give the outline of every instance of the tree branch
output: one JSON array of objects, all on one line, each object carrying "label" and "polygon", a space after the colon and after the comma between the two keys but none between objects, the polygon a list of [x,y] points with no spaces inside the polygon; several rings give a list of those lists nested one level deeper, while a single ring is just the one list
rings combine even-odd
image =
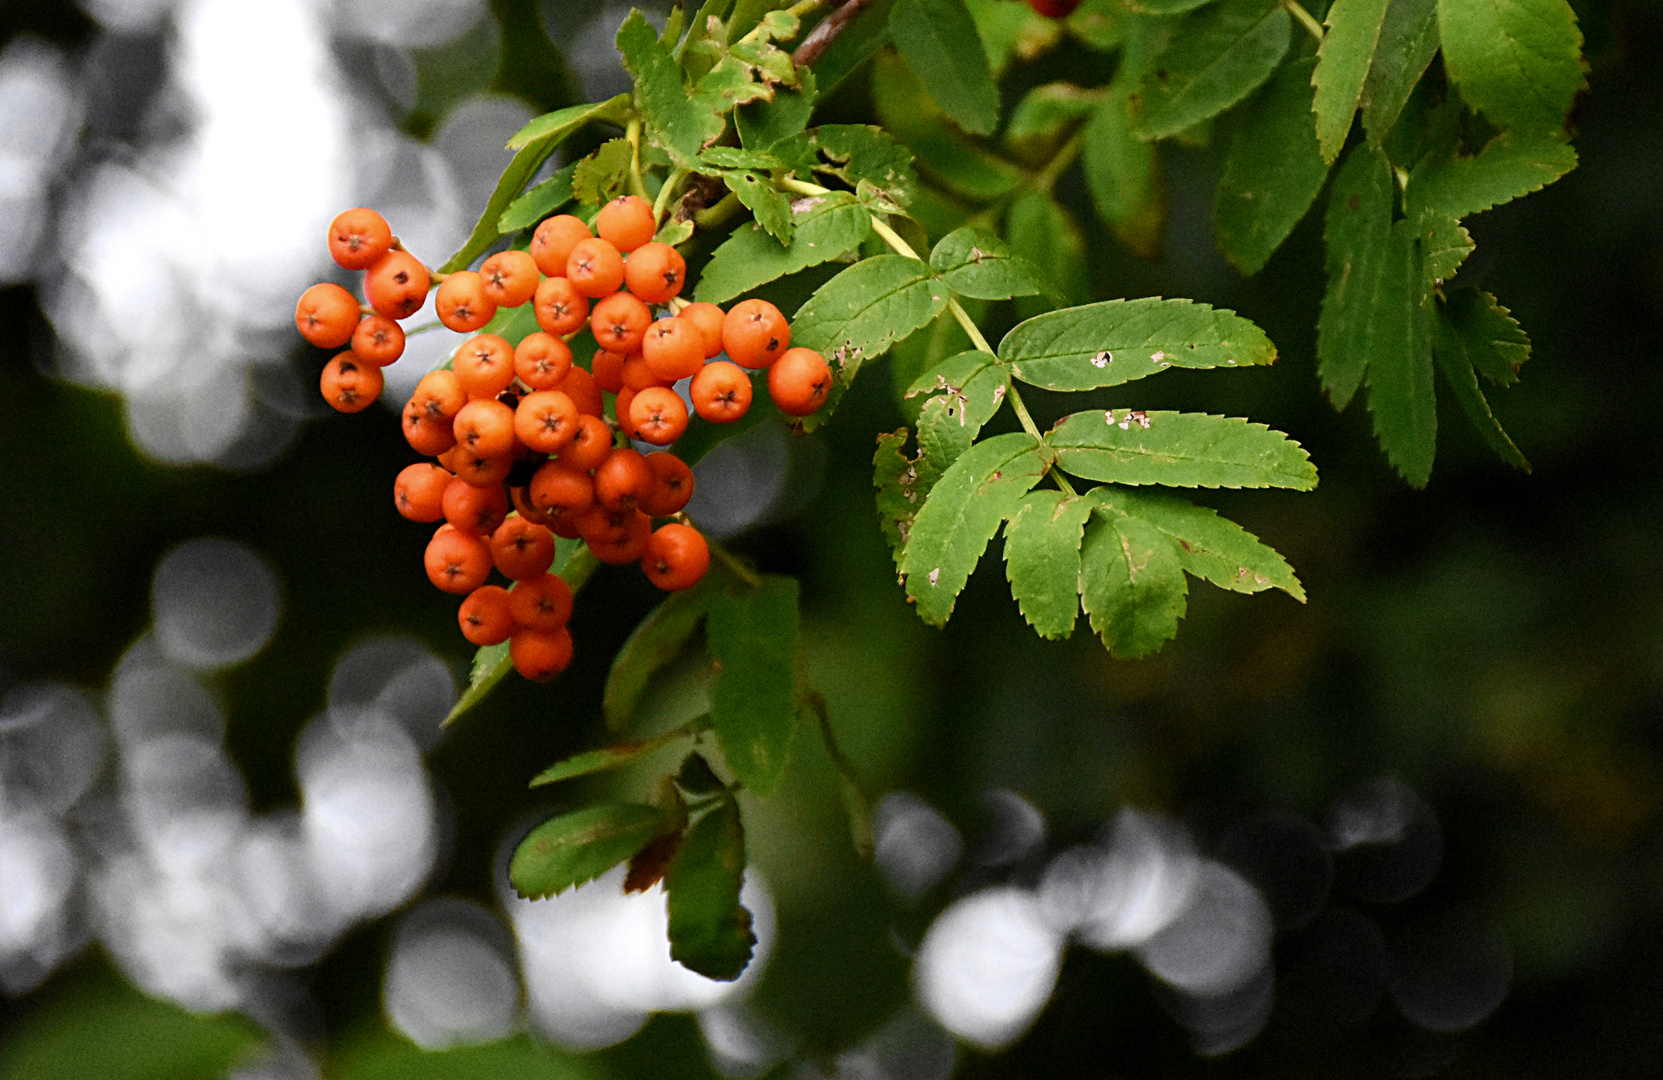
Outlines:
[{"label": "tree branch", "polygon": [[851,22],[872,4],[875,0],[845,0],[842,4],[816,26],[792,54],[792,60],[798,66],[806,66],[816,61],[846,27]]}]

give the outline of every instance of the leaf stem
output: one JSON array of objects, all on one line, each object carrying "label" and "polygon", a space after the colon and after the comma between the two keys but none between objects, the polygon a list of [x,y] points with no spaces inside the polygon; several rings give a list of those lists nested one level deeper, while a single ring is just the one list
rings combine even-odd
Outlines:
[{"label": "leaf stem", "polygon": [[924,261],[922,256],[917,253],[891,226],[878,215],[874,214],[871,219],[873,228],[895,252],[903,256],[920,261]]},{"label": "leaf stem", "polygon": [[1033,178],[1033,186],[1040,191],[1049,193],[1060,176],[1077,159],[1083,147],[1084,132],[1080,131],[1067,141]]},{"label": "leaf stem", "polygon": [[629,120],[626,129],[626,137],[631,147],[630,174],[629,172],[630,185],[633,193],[644,199],[649,198],[644,182],[640,162],[640,145],[642,130],[642,121],[638,116]]},{"label": "leaf stem", "polygon": [[689,169],[675,169],[666,180],[659,192],[653,206],[653,215],[655,230],[662,221],[665,211],[675,191],[689,174]]},{"label": "leaf stem", "polygon": [[831,189],[798,179],[788,174],[775,178],[775,186],[807,196],[822,196],[830,193]]},{"label": "leaf stem", "polygon": [[1281,0],[1281,4],[1320,44],[1325,38],[1325,33],[1321,24],[1296,0]]},{"label": "leaf stem", "polygon": [[694,213],[693,219],[696,230],[705,230],[718,227],[737,214],[742,204],[735,193],[730,192],[712,206]]}]

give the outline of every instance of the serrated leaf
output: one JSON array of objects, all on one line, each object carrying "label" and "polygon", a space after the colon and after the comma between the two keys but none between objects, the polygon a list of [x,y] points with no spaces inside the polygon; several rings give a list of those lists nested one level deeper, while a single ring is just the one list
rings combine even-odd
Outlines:
[{"label": "serrated leaf", "polygon": [[1082,88],[1066,82],[1053,82],[1035,87],[1026,94],[1012,112],[1004,131],[1004,143],[1018,154],[1034,158],[1059,143],[1077,123],[1089,117],[1096,109],[1103,95],[1102,90]]},{"label": "serrated leaf", "polygon": [[1318,325],[1318,372],[1323,386],[1337,410],[1347,406],[1364,379],[1372,341],[1384,332],[1383,325],[1401,315],[1379,299],[1379,284],[1390,241],[1394,191],[1391,168],[1383,153],[1371,145],[1358,145],[1348,155],[1333,183],[1328,205],[1325,231],[1327,284]]},{"label": "serrated leaf", "polygon": [[1010,365],[1012,378],[1051,390],[1076,391],[1122,384],[1172,367],[1201,368],[1265,365],[1275,361],[1276,349],[1257,326],[1229,311],[1182,299],[1143,298],[1105,301],[1044,314],[1016,325],[999,344],[999,357]]},{"label": "serrated leaf", "polygon": [[633,152],[630,144],[625,138],[616,138],[603,143],[594,153],[576,163],[572,177],[572,192],[577,201],[591,205],[603,205],[622,192],[629,173]]},{"label": "serrated leaf", "polygon": [[1048,451],[1025,433],[1012,433],[983,440],[958,457],[937,482],[913,520],[899,568],[906,581],[906,589],[924,622],[938,626],[946,623],[958,595],[1003,520],[1019,509],[1021,497],[1043,477],[1049,465]]},{"label": "serrated leaf", "polygon": [[1009,392],[1009,370],[995,355],[978,350],[969,350],[948,358],[929,370],[911,384],[903,396],[910,398],[923,394],[950,396],[962,405],[963,421],[978,430],[999,410]]},{"label": "serrated leaf", "polygon": [[1377,336],[1368,342],[1367,381],[1375,433],[1393,466],[1412,487],[1424,487],[1430,476],[1435,451],[1436,409],[1430,335],[1430,295],[1418,239],[1406,220],[1395,223],[1374,286]]},{"label": "serrated leaf", "polygon": [[962,402],[952,395],[943,394],[931,397],[920,410],[916,426],[919,454],[914,464],[916,475],[915,490],[925,497],[955,460],[969,448],[979,430],[979,425],[972,426],[967,420]]},{"label": "serrated leaf", "polygon": [[[796,70],[790,55],[770,42],[740,41],[730,46],[730,52],[733,58],[745,64],[751,71],[746,74],[755,73],[768,88],[796,85]],[[767,95],[756,95],[765,99]]]},{"label": "serrated leaf", "polygon": [[694,293],[697,300],[723,303],[778,278],[841,257],[858,248],[871,231],[871,216],[850,193],[834,191],[826,195],[800,199],[792,204],[792,241],[786,246],[760,228],[741,226],[723,242],[703,269]]},{"label": "serrated leaf", "polygon": [[696,630],[706,612],[712,587],[702,582],[692,588],[672,593],[637,625],[613,659],[603,694],[603,711],[608,727],[618,731],[629,720],[652,675],[675,658]]},{"label": "serrated leaf", "polygon": [[1365,129],[1371,141],[1378,147],[1392,129],[1415,87],[1438,50],[1437,0],[1390,0],[1359,101]]},{"label": "serrated leaf", "polygon": [[1475,247],[1470,235],[1454,218],[1434,211],[1423,211],[1416,218],[1416,230],[1421,247],[1426,279],[1430,285],[1440,285],[1455,274]]},{"label": "serrated leaf", "polygon": [[573,163],[560,169],[549,179],[530,189],[511,203],[498,219],[499,234],[506,234],[531,227],[572,200],[572,179],[578,163]]},{"label": "serrated leaf", "polygon": [[721,134],[726,122],[723,113],[731,106],[734,89],[749,81],[748,75],[720,63],[700,80],[700,91],[690,93],[684,83],[683,72],[670,51],[639,11],[633,9],[617,31],[616,43],[626,68],[635,79],[635,96],[655,138],[677,167],[692,167],[701,148]]},{"label": "serrated leaf", "polygon": [[1446,70],[1465,101],[1500,126],[1538,133],[1558,131],[1578,91],[1586,85],[1581,57],[1582,36],[1573,10],[1567,0],[1439,0],[1439,32]]},{"label": "serrated leaf", "polygon": [[509,147],[518,151],[503,173],[467,241],[437,271],[451,273],[465,268],[486,251],[501,234],[498,224],[503,214],[549,157],[567,137],[587,123],[601,121],[622,125],[630,109],[630,95],[622,94],[601,103],[575,106],[544,115],[531,121],[510,140]]},{"label": "serrated leaf", "polygon": [[[1458,402],[1487,444],[1506,462],[1526,472],[1531,472],[1530,464],[1499,423],[1480,387],[1467,342],[1460,331],[1449,322],[1441,311],[1434,314],[1432,322],[1433,352],[1438,365]],[[1475,347],[1481,348],[1488,343],[1474,342]]]},{"label": "serrated leaf", "polygon": [[813,142],[833,165],[827,170],[855,187],[864,179],[883,191],[890,200],[904,207],[910,205],[916,186],[911,153],[884,130],[874,125],[821,125],[813,130]]},{"label": "serrated leaf", "polygon": [[1531,346],[1529,338],[1512,317],[1510,311],[1499,303],[1493,295],[1474,288],[1451,291],[1442,307],[1442,315],[1455,333],[1474,369],[1491,381],[1507,386],[1517,382],[1517,370],[1528,358]]},{"label": "serrated leaf", "polygon": [[1314,71],[1310,79],[1315,90],[1311,110],[1316,114],[1316,136],[1323,160],[1332,164],[1343,148],[1369,74],[1388,8],[1388,0],[1334,0],[1324,20],[1327,30],[1319,47]]},{"label": "serrated leaf", "polygon": [[1132,102],[1132,133],[1143,140],[1170,137],[1218,114],[1245,98],[1271,75],[1286,52],[1290,37],[1291,16],[1274,0],[1223,0],[1184,15],[1167,47],[1156,57],[1140,82]]},{"label": "serrated leaf", "polygon": [[1117,80],[1086,124],[1080,162],[1098,215],[1130,251],[1143,258],[1155,258],[1159,253],[1167,213],[1165,187],[1158,160],[1156,144],[1132,136],[1128,87]]},{"label": "serrated leaf", "polygon": [[889,19],[890,36],[903,59],[948,117],[968,133],[985,135],[992,132],[998,122],[1000,101],[976,26],[962,0],[896,0]]},{"label": "serrated leaf", "polygon": [[1010,518],[1005,528],[1004,551],[1007,578],[1020,611],[1040,637],[1056,640],[1071,635],[1079,608],[1080,550],[1084,526],[1094,507],[1091,500],[1051,490],[1035,490],[1024,496],[1020,511]]},{"label": "serrated leaf", "polygon": [[1050,291],[1050,285],[1038,268],[1013,252],[1003,239],[986,230],[967,226],[954,231],[942,239],[930,254],[930,266],[953,292],[978,299],[998,300]]},{"label": "serrated leaf", "polygon": [[722,800],[691,825],[664,875],[671,958],[690,970],[715,980],[730,981],[739,977],[749,963],[755,943],[751,913],[739,903],[746,860],[743,829],[737,803],[730,797]]},{"label": "serrated leaf", "polygon": [[710,728],[709,717],[701,717],[696,720],[654,738],[638,742],[600,748],[578,754],[552,765],[530,781],[529,786],[535,787],[622,767],[675,742]]},{"label": "serrated leaf", "polygon": [[1243,274],[1256,274],[1309,210],[1326,181],[1331,157],[1325,158],[1312,126],[1312,74],[1317,62],[1307,58],[1286,64],[1252,101],[1237,125],[1215,199],[1215,229],[1222,252]]},{"label": "serrated leaf", "polygon": [[879,434],[873,461],[877,511],[881,530],[890,548],[898,570],[902,553],[920,502],[914,490],[915,472],[912,461],[903,453],[909,436],[906,428]]},{"label": "serrated leaf", "polygon": [[699,155],[699,163],[716,174],[726,169],[770,170],[784,168],[784,163],[773,155],[759,150],[737,147],[715,146],[704,150]]},{"label": "serrated leaf", "polygon": [[691,238],[695,229],[693,221],[668,219],[654,236],[654,241],[672,246],[678,246]]},{"label": "serrated leaf", "polygon": [[1074,303],[1083,303],[1090,295],[1090,279],[1086,261],[1086,242],[1084,234],[1068,210],[1048,193],[1032,189],[1013,199],[1005,221],[1005,235],[1013,251],[1044,272],[1053,288],[1044,295],[1016,299],[1017,311],[1026,318],[1053,309],[1052,295],[1060,295]]},{"label": "serrated leaf", "polygon": [[783,772],[790,749],[796,714],[796,646],[798,630],[798,587],[795,579],[769,575],[758,588],[712,592],[706,626],[708,647],[716,668],[711,690],[711,715],[714,734],[737,780],[761,796],[771,794]]},{"label": "serrated leaf", "polygon": [[1577,152],[1558,134],[1538,135],[1504,131],[1496,136],[1475,156],[1439,155],[1418,165],[1412,172],[1403,197],[1409,214],[1432,211],[1457,219],[1489,209],[1535,191],[1551,183],[1577,166]]},{"label": "serrated leaf", "polygon": [[1090,411],[1064,417],[1045,438],[1056,453],[1058,468],[1085,479],[1131,485],[1155,484],[1178,487],[1281,487],[1308,491],[1316,486],[1317,475],[1307,453],[1293,439],[1264,425],[1241,419],[1198,413],[1128,410]]},{"label": "serrated leaf", "polygon": [[1167,535],[1175,543],[1178,560],[1185,571],[1224,589],[1251,594],[1270,588],[1280,589],[1303,604],[1306,594],[1296,575],[1282,556],[1243,528],[1206,507],[1196,505],[1174,494],[1154,490],[1105,487],[1090,492],[1101,514],[1116,513],[1138,518]]},{"label": "serrated leaf", "polygon": [[671,823],[671,815],[664,809],[643,804],[610,802],[554,817],[536,827],[518,846],[510,864],[509,877],[519,896],[529,899],[545,898],[596,878],[617,864],[631,857]]},{"label": "serrated leaf", "polygon": [[723,173],[724,183],[752,213],[758,225],[782,244],[789,244],[792,238],[792,218],[789,198],[775,187],[767,176],[748,171],[736,170]]},{"label": "serrated leaf", "polygon": [[802,68],[799,74],[799,84],[796,88],[776,87],[772,99],[749,103],[738,108],[735,113],[735,121],[742,146],[749,150],[766,151],[783,141],[805,131],[817,99],[816,79],[812,68]]},{"label": "serrated leaf", "polygon": [[1187,607],[1187,584],[1174,542],[1154,526],[1133,516],[1093,514],[1086,526],[1081,546],[1079,586],[1082,604],[1091,626],[1116,658],[1137,658],[1153,654],[1174,636]]},{"label": "serrated leaf", "polygon": [[931,98],[923,85],[896,54],[886,53],[877,57],[871,82],[874,108],[881,123],[915,155],[917,166],[944,190],[974,201],[988,201],[1008,195],[1026,180],[1023,171],[1012,163],[980,146],[957,129]]}]

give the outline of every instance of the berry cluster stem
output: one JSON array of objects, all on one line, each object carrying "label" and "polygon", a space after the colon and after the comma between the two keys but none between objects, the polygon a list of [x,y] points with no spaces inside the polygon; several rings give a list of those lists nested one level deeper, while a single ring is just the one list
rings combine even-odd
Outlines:
[{"label": "berry cluster stem", "polygon": [[632,193],[644,199],[648,198],[640,165],[640,146],[642,130],[642,121],[638,116],[629,120],[626,129],[626,136],[631,148],[631,154],[629,180]]},{"label": "berry cluster stem", "polygon": [[655,226],[661,225],[668,206],[676,191],[690,173],[688,169],[675,169],[663,184],[653,205],[653,218]]}]

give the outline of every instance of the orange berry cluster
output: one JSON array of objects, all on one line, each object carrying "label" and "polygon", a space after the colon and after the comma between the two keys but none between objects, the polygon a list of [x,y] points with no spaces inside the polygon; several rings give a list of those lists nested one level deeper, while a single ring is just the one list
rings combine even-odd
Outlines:
[{"label": "orange berry cluster", "polygon": [[[404,433],[413,449],[439,462],[411,464],[395,480],[395,503],[401,515],[418,522],[444,521],[426,548],[428,578],[441,590],[466,596],[458,613],[462,634],[477,646],[508,642],[513,665],[529,679],[553,678],[572,657],[570,588],[551,569],[556,537],[581,538],[602,562],[640,562],[647,577],[664,590],[686,589],[701,580],[709,565],[709,546],[699,531],[677,520],[653,528],[653,519],[678,516],[694,491],[692,470],[676,456],[615,445],[614,431],[660,447],[680,439],[690,419],[673,384],[687,378],[695,413],[711,423],[732,423],[747,414],[753,396],[749,370],[767,369],[770,398],[788,416],[807,416],[825,402],[831,371],[818,352],[790,346],[790,326],[774,304],[745,300],[725,312],[715,304],[680,302],[686,263],[672,246],[652,241],[655,219],[644,199],[622,196],[599,210],[595,233],[579,218],[563,214],[541,222],[527,251],[507,250],[487,258],[479,269],[437,277],[398,244],[381,214],[362,208],[345,211],[331,224],[328,247],[339,266],[364,270],[365,309],[341,285],[317,284],[301,295],[296,325],[308,342],[327,348],[351,347],[330,360],[320,380],[324,399],[341,412],[359,412],[382,392],[384,367],[403,354],[404,334],[397,321],[419,311],[436,280],[435,308],[441,323],[458,332],[480,331],[501,309],[530,303],[539,328],[514,347],[497,335],[479,332],[458,347],[450,367],[422,377],[401,416]],[[588,324],[599,346],[588,370],[574,364],[569,343]],[[493,568],[514,583],[509,590],[486,582]],[[603,392],[614,396],[615,425],[606,422]],[[680,310],[653,321],[652,305],[669,305]]]}]

